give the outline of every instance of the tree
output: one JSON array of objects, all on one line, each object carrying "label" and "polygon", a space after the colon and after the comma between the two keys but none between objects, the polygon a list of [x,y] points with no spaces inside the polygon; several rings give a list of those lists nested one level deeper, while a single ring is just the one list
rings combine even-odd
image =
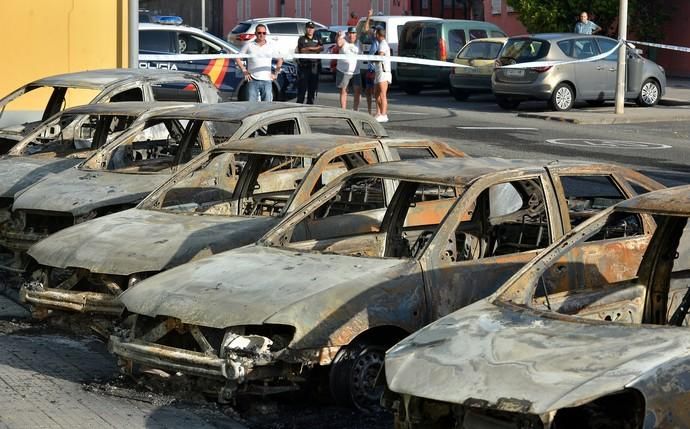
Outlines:
[{"label": "tree", "polygon": [[[563,32],[572,32],[581,11],[589,11],[591,19],[603,28],[602,33],[617,38],[617,22],[620,0],[507,0],[508,5],[512,6],[520,16],[520,20],[530,33]],[[664,25],[672,14],[667,1],[663,0],[629,0],[629,33],[634,34],[639,40],[652,41],[658,41],[663,34]]]}]

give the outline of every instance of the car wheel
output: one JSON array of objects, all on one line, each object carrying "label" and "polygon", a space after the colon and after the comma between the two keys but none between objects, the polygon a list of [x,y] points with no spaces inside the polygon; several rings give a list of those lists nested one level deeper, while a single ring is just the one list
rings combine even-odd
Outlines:
[{"label": "car wheel", "polygon": [[451,93],[457,101],[463,101],[467,100],[470,94],[466,91],[465,91],[451,87]]},{"label": "car wheel", "polygon": [[570,85],[565,83],[560,83],[554,90],[550,99],[549,104],[550,108],[555,111],[566,111],[571,109],[574,103],[575,95],[573,90]]},{"label": "car wheel", "polygon": [[586,103],[590,105],[590,106],[599,107],[603,106],[605,104],[606,100],[586,100]]},{"label": "car wheel", "polygon": [[496,98],[498,106],[505,110],[513,110],[517,108],[520,104],[520,101],[512,99],[508,97],[502,96],[497,96]]},{"label": "car wheel", "polygon": [[660,88],[659,84],[655,81],[651,79],[647,79],[643,84],[639,95],[636,101],[639,106],[646,107],[651,107],[657,104],[659,100],[660,94]]},{"label": "car wheel", "polygon": [[373,410],[377,408],[383,391],[383,386],[377,387],[375,381],[384,362],[386,347],[366,342],[361,342],[348,345],[339,351],[331,365],[329,380],[331,394],[338,404],[346,406],[354,406],[362,410]]}]

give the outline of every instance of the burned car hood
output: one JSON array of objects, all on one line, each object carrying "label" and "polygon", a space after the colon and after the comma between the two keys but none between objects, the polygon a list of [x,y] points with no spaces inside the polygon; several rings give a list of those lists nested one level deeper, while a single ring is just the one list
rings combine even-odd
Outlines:
[{"label": "burned car hood", "polygon": [[13,198],[16,193],[37,182],[50,174],[61,172],[80,163],[83,160],[77,159],[55,158],[46,158],[22,156],[8,156],[0,159],[0,197],[5,198]]},{"label": "burned car hood", "polygon": [[482,300],[435,322],[403,340],[387,352],[385,366],[388,385],[394,392],[446,402],[527,413],[540,414],[566,407],[576,406],[605,395],[620,391],[639,377],[663,363],[688,354],[690,350],[690,340],[685,329],[661,326],[583,323],[540,317],[534,313],[494,305]]},{"label": "burned car hood", "polygon": [[40,264],[53,267],[80,267],[96,273],[127,275],[142,272],[159,271],[179,265],[196,257],[205,256],[252,243],[278,222],[277,218],[263,217],[200,216],[184,215],[141,209],[129,209],[64,229],[39,242],[30,249],[29,254]]},{"label": "burned car hood", "polygon": [[295,251],[255,245],[229,251],[180,266],[144,280],[122,294],[119,298],[129,311],[153,317],[163,315],[177,318],[186,323],[218,328],[250,324],[260,324],[282,309],[335,288],[355,289],[368,287],[371,283],[364,280],[365,277],[383,277],[388,269],[410,262],[396,259],[378,259]]},{"label": "burned car hood", "polygon": [[13,210],[37,210],[70,213],[74,216],[82,215],[98,208],[116,205],[137,203],[168,178],[170,174],[125,174],[106,171],[92,171],[76,169],[71,169],[46,178],[17,196],[13,206]]}]

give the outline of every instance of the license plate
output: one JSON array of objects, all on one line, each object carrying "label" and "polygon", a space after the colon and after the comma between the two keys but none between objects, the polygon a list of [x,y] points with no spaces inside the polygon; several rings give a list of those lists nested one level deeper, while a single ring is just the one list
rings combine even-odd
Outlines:
[{"label": "license plate", "polygon": [[523,69],[506,69],[505,71],[505,75],[507,76],[516,77],[523,77],[525,73]]}]

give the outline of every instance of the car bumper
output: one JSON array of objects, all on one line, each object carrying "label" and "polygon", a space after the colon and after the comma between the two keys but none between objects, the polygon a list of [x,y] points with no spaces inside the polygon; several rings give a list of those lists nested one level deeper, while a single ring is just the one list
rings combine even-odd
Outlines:
[{"label": "car bumper", "polygon": [[113,335],[108,344],[109,351],[122,359],[157,368],[201,377],[234,380],[240,380],[245,376],[244,368],[238,363],[202,353],[150,343],[134,339],[126,339]]},{"label": "car bumper", "polygon": [[24,284],[20,290],[19,295],[22,302],[38,307],[80,313],[95,313],[119,316],[124,308],[117,298],[118,297],[109,294],[94,292],[74,291],[70,290],[36,287],[29,284]]},{"label": "car bumper", "polygon": [[515,98],[529,99],[546,100],[550,99],[554,88],[551,85],[542,83],[528,84],[523,84],[525,85],[510,83],[512,84],[501,83],[494,80],[492,83],[492,89],[495,95],[508,96]]},{"label": "car bumper", "polygon": [[491,82],[491,75],[478,76],[474,75],[451,74],[449,79],[451,87],[466,91],[487,92],[491,92],[492,87]]}]

